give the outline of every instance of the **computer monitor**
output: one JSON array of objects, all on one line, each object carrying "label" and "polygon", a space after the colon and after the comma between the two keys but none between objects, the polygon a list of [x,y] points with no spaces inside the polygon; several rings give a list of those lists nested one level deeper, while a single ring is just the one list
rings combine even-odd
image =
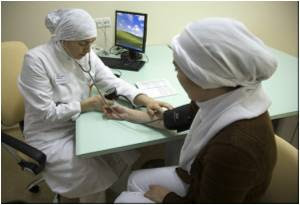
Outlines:
[{"label": "computer monitor", "polygon": [[115,14],[115,45],[128,49],[128,52],[122,56],[127,56],[131,60],[137,60],[141,58],[141,53],[145,52],[146,39],[147,27],[147,14],[133,12],[123,11],[119,11],[117,10]]}]

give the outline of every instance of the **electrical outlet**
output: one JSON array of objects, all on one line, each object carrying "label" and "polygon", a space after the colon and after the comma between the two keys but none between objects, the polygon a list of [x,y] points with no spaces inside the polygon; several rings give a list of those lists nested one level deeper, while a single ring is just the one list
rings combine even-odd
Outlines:
[{"label": "electrical outlet", "polygon": [[111,26],[111,21],[110,17],[104,17],[100,18],[95,18],[95,20],[97,28],[107,28]]},{"label": "electrical outlet", "polygon": [[111,25],[111,21],[110,17],[104,17],[103,19],[103,23],[105,27],[110,27]]}]

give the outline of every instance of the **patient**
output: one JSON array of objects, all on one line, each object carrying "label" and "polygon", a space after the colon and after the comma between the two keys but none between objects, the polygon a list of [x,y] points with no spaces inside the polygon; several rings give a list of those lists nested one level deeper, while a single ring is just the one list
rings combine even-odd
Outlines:
[{"label": "patient", "polygon": [[[178,79],[191,100],[191,104],[163,112],[159,116],[152,117],[146,112],[131,109],[118,105],[113,108],[114,113],[105,113],[111,119],[123,119],[135,122],[146,122],[152,120],[159,119],[149,124],[154,127],[172,129],[179,131],[190,129],[181,150],[178,166],[149,169],[134,171],[129,178],[127,189],[116,199],[114,203],[250,203],[257,202],[264,193],[269,185],[276,160],[276,150],[273,129],[267,110],[271,103],[261,86],[261,81],[268,79],[275,71],[278,64],[262,41],[251,33],[242,23],[231,19],[223,18],[209,18],[188,24],[182,33],[174,37],[172,41],[173,56]],[[184,116],[179,122],[175,120],[178,116]]]}]

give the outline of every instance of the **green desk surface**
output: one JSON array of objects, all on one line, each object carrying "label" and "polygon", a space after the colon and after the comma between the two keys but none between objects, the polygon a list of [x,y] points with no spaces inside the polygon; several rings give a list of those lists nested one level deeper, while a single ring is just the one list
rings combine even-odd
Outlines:
[{"label": "green desk surface", "polygon": [[[76,122],[76,155],[80,157],[89,157],[117,152],[174,140],[184,137],[184,135],[178,135],[173,132],[151,128],[141,125],[131,123],[124,121],[118,121],[105,119],[101,113],[96,112],[82,113]],[[271,49],[278,61],[278,68],[274,75],[268,80],[262,83],[266,92],[272,100],[272,104],[269,110],[272,119],[280,118],[298,114],[298,59],[275,49]],[[172,61],[172,51],[166,46],[156,45],[147,47],[146,52],[149,60],[139,72],[121,70],[123,79],[133,84],[138,81],[157,79],[167,79],[178,93],[176,95],[160,98],[158,99],[170,103],[175,107],[190,102],[187,96],[177,80],[176,73]]]},{"label": "green desk surface", "polygon": [[264,89],[267,94],[272,100],[272,104],[269,110],[270,115],[272,119],[276,119],[281,118],[292,116],[298,114],[298,58],[294,57],[283,52],[272,48],[271,49],[272,52],[277,59],[278,65],[277,69],[270,79],[267,80],[262,83]]}]

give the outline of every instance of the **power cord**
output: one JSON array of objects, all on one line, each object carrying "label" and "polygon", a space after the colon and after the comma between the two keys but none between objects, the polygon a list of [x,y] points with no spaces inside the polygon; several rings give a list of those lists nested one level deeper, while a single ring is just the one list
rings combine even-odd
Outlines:
[{"label": "power cord", "polygon": [[[113,46],[109,49],[109,53],[115,55],[119,55],[128,51],[128,50],[123,48],[119,46]],[[145,56],[146,61],[145,59],[145,63],[148,63],[149,62],[149,58],[145,53],[141,53],[144,58]],[[142,57],[141,59],[143,59]]]},{"label": "power cord", "polygon": [[[113,72],[116,77],[120,78],[122,76],[122,72],[119,70],[114,70]],[[116,72],[118,73],[115,73]]]},{"label": "power cord", "polygon": [[104,38],[104,49],[102,53],[102,54],[106,56],[110,54],[109,53],[107,50],[107,34],[106,30],[107,32],[106,27],[104,27],[99,29],[103,32]]},{"label": "power cord", "polygon": [[127,51],[128,50],[118,46],[113,46],[109,49],[109,53],[115,55],[120,55],[122,53]]},{"label": "power cord", "polygon": [[148,57],[145,53],[142,55],[146,57],[146,59],[145,63],[148,63],[149,62],[149,58]]},{"label": "power cord", "polygon": [[121,98],[125,99],[125,101],[129,103],[134,110],[136,107],[126,96],[122,95],[118,95],[117,92],[116,88],[113,87],[113,88],[108,89],[105,93],[104,97],[109,100],[113,100],[111,101],[115,100],[115,101]]}]

